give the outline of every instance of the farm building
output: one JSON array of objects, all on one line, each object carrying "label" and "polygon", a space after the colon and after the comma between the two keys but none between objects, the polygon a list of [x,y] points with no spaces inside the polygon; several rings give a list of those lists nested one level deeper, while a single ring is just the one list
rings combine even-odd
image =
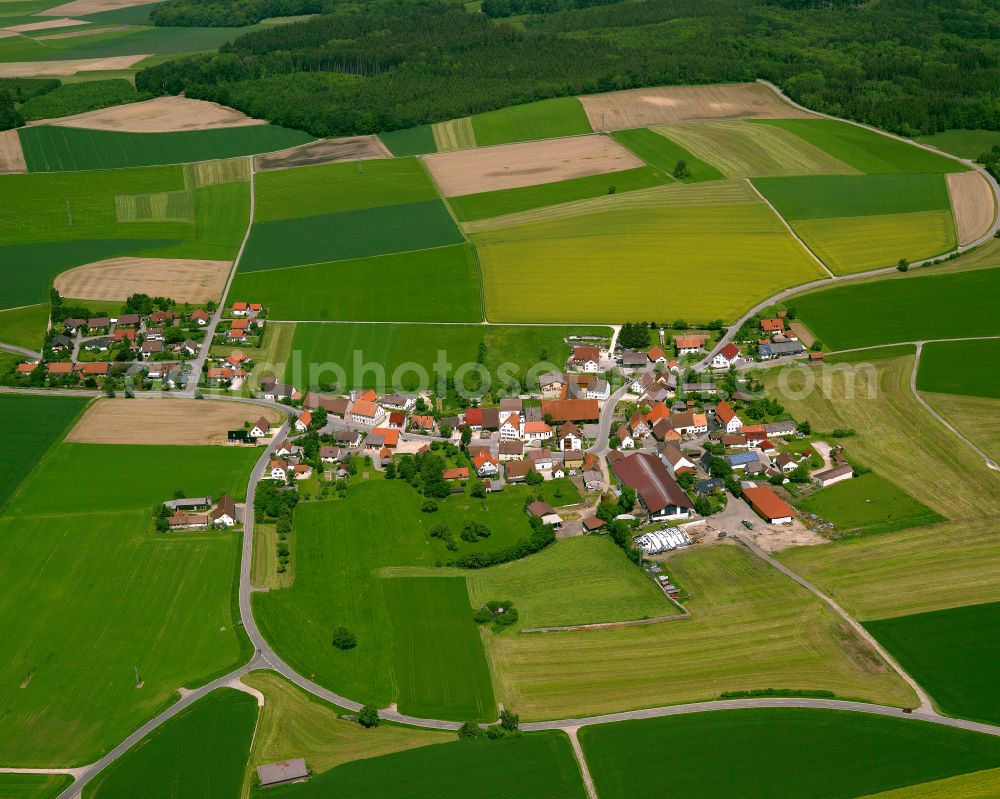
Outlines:
[{"label": "farm building", "polygon": [[662,530],[648,533],[635,537],[632,542],[647,555],[656,554],[673,550],[679,547],[690,545],[691,541],[687,534],[679,530]]},{"label": "farm building", "polygon": [[600,415],[600,408],[597,400],[591,399],[572,399],[566,400],[543,401],[541,411],[542,417],[549,416],[555,423],[570,422],[597,421]]},{"label": "farm building", "polygon": [[310,775],[303,758],[299,758],[258,766],[257,770],[261,787],[267,787],[301,781],[307,779]]},{"label": "farm building", "polygon": [[771,524],[790,524],[795,514],[794,509],[776,495],[770,487],[765,485],[745,488],[743,489],[745,498],[755,512]]},{"label": "farm building", "polygon": [[652,519],[676,519],[689,517],[693,506],[687,495],[670,474],[664,464],[655,456],[645,453],[639,452],[622,459],[611,467],[621,483],[635,489],[641,503]]},{"label": "farm building", "polygon": [[848,464],[844,464],[818,473],[813,476],[814,480],[822,487],[826,487],[853,478],[853,467]]}]

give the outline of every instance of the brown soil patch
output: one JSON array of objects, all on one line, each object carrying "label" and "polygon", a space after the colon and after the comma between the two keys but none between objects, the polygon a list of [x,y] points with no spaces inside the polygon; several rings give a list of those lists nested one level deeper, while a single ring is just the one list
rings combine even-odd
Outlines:
[{"label": "brown soil patch", "polygon": [[0,77],[66,77],[75,75],[81,72],[102,71],[113,71],[129,69],[135,64],[150,56],[149,54],[134,55],[87,59],[74,59],[47,61],[36,61],[0,63]]},{"label": "brown soil patch", "polygon": [[754,531],[740,532],[767,553],[772,553],[796,546],[808,546],[825,544],[830,542],[819,534],[806,528],[796,519],[791,526],[772,526],[759,523],[755,520],[755,527]]},{"label": "brown soil patch", "polygon": [[245,421],[254,422],[263,416],[273,423],[281,418],[280,412],[274,409],[245,403],[164,398],[166,399],[97,399],[68,433],[67,440],[72,442],[114,444],[169,444],[182,445],[225,444],[228,430],[242,428]]},{"label": "brown soil patch", "polygon": [[946,175],[955,221],[959,244],[964,245],[971,243],[986,233],[994,222],[996,211],[994,194],[989,184],[978,172],[969,171],[960,173],[951,173]]},{"label": "brown soil patch", "polygon": [[347,161],[392,158],[391,154],[376,136],[371,135],[322,140],[281,151],[255,157],[255,169],[259,171],[268,171],[300,166],[315,165]]},{"label": "brown soil patch", "polygon": [[135,293],[169,297],[180,303],[201,303],[220,300],[231,266],[230,261],[120,257],[100,261],[74,268],[57,276],[53,284],[62,296],[88,300],[123,301]]},{"label": "brown soil patch", "polygon": [[36,22],[4,27],[0,31],[0,38],[5,38],[27,32],[65,27],[89,25],[88,21],[66,18],[57,19],[46,19]]},{"label": "brown soil patch", "polygon": [[91,28],[82,30],[56,34],[43,35],[34,37],[36,41],[64,39],[85,36],[89,36],[97,34],[117,31],[126,29],[130,26],[124,25],[111,26],[96,28]]},{"label": "brown soil patch", "polygon": [[92,129],[147,133],[184,131],[266,124],[265,120],[253,119],[236,110],[211,102],[180,97],[169,96],[96,110],[59,118],[33,121],[31,125],[57,125]]},{"label": "brown soil patch", "polygon": [[424,160],[445,196],[453,196],[523,187],[625,170],[643,166],[643,162],[612,139],[604,136],[582,136],[513,144],[425,156]]},{"label": "brown soil patch", "polygon": [[147,4],[157,0],[72,0],[72,1],[43,11],[37,12],[36,16],[84,15]]},{"label": "brown soil patch", "polygon": [[594,130],[600,130],[603,121],[604,130],[617,130],[710,119],[774,118],[808,118],[814,116],[788,105],[771,90],[760,83],[694,86],[677,86],[636,89],[579,97]]},{"label": "brown soil patch", "polygon": [[801,322],[797,320],[789,322],[789,327],[798,335],[799,339],[803,346],[810,347],[816,340],[816,336]]},{"label": "brown soil patch", "polygon": [[16,130],[0,131],[0,173],[22,173],[27,171],[19,137]]}]

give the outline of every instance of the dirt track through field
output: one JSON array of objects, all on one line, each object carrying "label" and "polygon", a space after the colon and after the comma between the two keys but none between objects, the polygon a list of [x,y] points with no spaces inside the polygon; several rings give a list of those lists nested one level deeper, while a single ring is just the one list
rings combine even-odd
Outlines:
[{"label": "dirt track through field", "polygon": [[43,11],[37,12],[36,16],[84,15],[148,4],[157,0],[72,0],[72,1]]},{"label": "dirt track through field", "polygon": [[27,170],[19,137],[16,130],[0,131],[0,173],[23,173]]},{"label": "dirt track through field", "polygon": [[[86,59],[74,59],[47,61],[33,61],[0,63],[0,78],[17,77],[67,77],[82,73],[96,71],[111,71],[124,70],[149,57],[150,54],[133,55]],[[42,120],[32,124],[45,124]]]},{"label": "dirt track through field", "polygon": [[246,421],[253,422],[263,416],[273,423],[281,418],[281,413],[274,409],[236,402],[212,403],[189,399],[102,399],[92,404],[66,437],[68,441],[83,443],[122,444],[164,444],[183,445],[226,444],[228,429],[241,429]]},{"label": "dirt track through field", "polygon": [[375,135],[321,140],[278,152],[255,156],[254,162],[256,171],[268,171],[294,167],[350,161],[391,158],[392,154],[388,150]]},{"label": "dirt track through field", "polygon": [[123,301],[135,293],[169,297],[180,303],[201,303],[220,300],[232,263],[228,261],[119,257],[96,262],[72,269],[57,276],[53,284],[62,296],[86,300]]},{"label": "dirt track through field", "polygon": [[603,130],[617,130],[711,119],[772,118],[813,118],[812,114],[797,109],[783,102],[774,92],[761,84],[718,84],[720,85],[658,87],[627,90],[579,97],[593,129],[601,130],[603,113]]},{"label": "dirt track through field", "polygon": [[984,234],[992,225],[997,211],[993,193],[987,181],[977,172],[969,171],[960,173],[951,173],[946,175],[955,221],[959,244],[964,245],[971,243]]},{"label": "dirt track through field", "polygon": [[211,102],[180,97],[169,96],[96,110],[59,118],[33,121],[32,125],[54,125],[101,130],[150,133],[201,130],[266,124],[265,120],[253,119],[236,110]]},{"label": "dirt track through field", "polygon": [[505,145],[474,150],[434,154],[425,157],[425,161],[446,197],[530,186],[642,167],[643,162],[608,136],[581,136]]}]

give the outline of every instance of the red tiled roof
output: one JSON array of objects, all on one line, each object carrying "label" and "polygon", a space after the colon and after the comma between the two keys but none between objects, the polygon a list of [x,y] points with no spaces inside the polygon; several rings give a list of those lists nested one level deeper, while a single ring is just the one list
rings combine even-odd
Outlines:
[{"label": "red tiled roof", "polygon": [[786,517],[794,516],[794,509],[775,494],[769,486],[759,486],[755,487],[742,489],[746,499],[761,516],[769,520]]}]

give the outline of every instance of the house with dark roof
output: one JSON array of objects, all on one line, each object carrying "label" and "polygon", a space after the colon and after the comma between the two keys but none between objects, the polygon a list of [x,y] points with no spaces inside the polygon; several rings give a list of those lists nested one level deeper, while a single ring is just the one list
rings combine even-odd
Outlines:
[{"label": "house with dark roof", "polygon": [[689,518],[694,505],[687,495],[668,471],[666,466],[656,456],[646,453],[638,452],[622,459],[613,464],[611,468],[619,482],[634,489],[642,506],[651,519],[676,519]]}]

